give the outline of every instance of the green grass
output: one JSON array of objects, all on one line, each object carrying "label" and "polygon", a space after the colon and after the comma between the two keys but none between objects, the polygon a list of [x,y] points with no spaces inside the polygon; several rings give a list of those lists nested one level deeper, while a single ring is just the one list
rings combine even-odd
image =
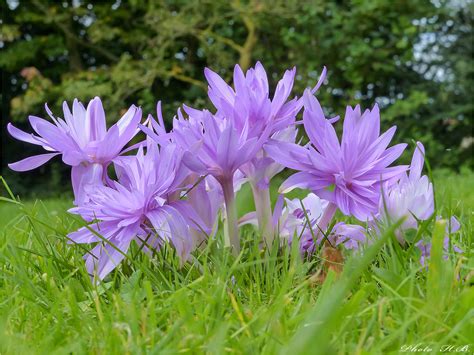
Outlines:
[{"label": "green grass", "polygon": [[[94,286],[85,272],[82,257],[84,250],[79,246],[66,244],[66,235],[80,225],[80,221],[66,212],[71,203],[68,199],[27,202],[22,206],[0,201],[0,354],[65,353],[129,354],[152,353],[264,353],[269,354],[398,353],[403,345],[427,344],[435,353],[444,345],[470,345],[471,353],[474,346],[474,287],[470,286],[474,263],[472,256],[474,196],[472,185],[474,174],[467,172],[459,176],[436,171],[435,178],[438,213],[446,217],[455,214],[462,221],[462,231],[451,237],[465,252],[443,261],[440,250],[444,232],[442,222],[428,226],[434,241],[432,262],[428,270],[420,268],[416,249],[403,250],[394,242],[390,230],[378,241],[351,258],[347,252],[344,273],[338,279],[331,273],[323,285],[312,286],[308,279],[320,266],[321,260],[317,257],[311,262],[301,262],[296,249],[274,250],[267,258],[258,251],[253,230],[244,228],[245,252],[238,260],[218,249],[215,241],[181,268],[170,250],[164,250],[152,259],[141,255],[127,261],[102,284]],[[248,191],[243,190],[240,197],[241,214],[249,209]]]}]

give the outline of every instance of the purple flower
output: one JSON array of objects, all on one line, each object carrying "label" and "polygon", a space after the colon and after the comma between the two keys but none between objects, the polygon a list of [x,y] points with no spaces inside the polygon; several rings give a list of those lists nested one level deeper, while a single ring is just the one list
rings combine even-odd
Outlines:
[{"label": "purple flower", "polygon": [[29,143],[41,146],[50,153],[33,156],[9,165],[12,170],[19,171],[27,171],[39,167],[57,155],[62,155],[62,159],[65,164],[72,166],[72,183],[77,202],[82,200],[83,187],[88,184],[98,182],[106,178],[106,166],[123,152],[123,148],[138,132],[138,124],[141,119],[141,109],[135,106],[131,106],[121,119],[108,130],[106,128],[105,114],[100,99],[96,97],[88,103],[87,109],[75,98],[71,112],[65,101],[63,105],[64,119],[56,118],[45,104],[46,111],[55,124],[34,116],[29,116],[29,122],[37,135],[27,133],[15,127],[10,122],[6,128],[14,138]]},{"label": "purple flower", "polygon": [[[270,97],[269,86],[267,75],[261,63],[257,62],[255,68],[251,68],[244,74],[239,66],[235,65],[233,78],[234,88],[226,84],[224,80],[217,74],[209,69],[204,70],[209,84],[209,97],[217,110],[216,115],[231,120],[237,132],[248,131],[248,137],[265,137],[264,144],[268,139],[270,134],[273,139],[291,142],[295,141],[297,131],[294,125],[296,116],[302,107],[302,101],[295,98],[288,100],[293,86],[296,69],[287,70],[282,79],[278,82],[273,98]],[[271,214],[270,197],[268,188],[271,178],[283,169],[282,165],[271,159],[262,146],[250,160],[238,167],[247,177],[251,186],[255,202],[259,229],[267,244],[273,243],[274,232],[271,227]],[[326,71],[325,68],[313,92],[317,90],[324,80]]]},{"label": "purple flower", "polygon": [[209,97],[217,110],[217,115],[233,121],[236,130],[240,132],[248,130],[248,137],[260,137],[268,126],[272,126],[271,134],[286,128],[293,122],[301,106],[296,98],[287,102],[293,86],[296,69],[287,70],[277,86],[272,100],[269,96],[269,86],[266,72],[260,62],[256,63],[255,68],[251,68],[244,74],[239,65],[234,66],[234,89],[227,84],[220,76],[208,68],[205,69],[205,75],[209,85]]},{"label": "purple flower", "polygon": [[[294,235],[298,236],[302,234],[307,234],[311,235],[311,227],[316,235],[318,229],[317,224],[320,220],[328,204],[328,202],[319,198],[319,197],[311,193],[301,200],[297,199],[285,199],[286,206],[284,207],[278,220],[279,236],[288,240],[291,241]],[[274,212],[277,212],[277,207]]]},{"label": "purple flower", "polygon": [[395,132],[395,126],[380,136],[380,117],[377,105],[371,110],[366,110],[362,115],[359,105],[354,109],[347,107],[341,144],[329,119],[327,120],[317,99],[307,90],[304,95],[305,108],[303,118],[304,126],[311,144],[305,147],[290,143],[276,142],[267,145],[265,149],[273,159],[287,167],[301,171],[288,178],[283,184],[280,191],[286,192],[296,188],[306,188],[311,190],[316,194],[336,205],[346,215],[352,215],[361,220],[367,220],[377,213],[381,187],[383,183],[396,181],[400,175],[406,170],[406,166],[389,167],[402,153],[407,144],[400,144],[387,148]]},{"label": "purple flower", "polygon": [[170,197],[177,192],[182,184],[182,176],[179,172],[181,164],[181,151],[172,143],[159,151],[157,145],[148,145],[146,156],[141,147],[136,156],[125,157],[116,162],[119,181],[110,181],[110,186],[96,185],[87,186],[88,199],[70,212],[81,215],[84,219],[92,223],[68,235],[73,243],[98,243],[85,257],[87,270],[91,275],[95,272],[101,280],[121,262],[132,241],[144,246],[144,250],[149,251],[159,248],[162,243],[171,242],[178,254],[183,260],[187,258],[193,246],[188,226],[194,223],[200,223],[200,219],[185,201],[170,201]]},{"label": "purple flower", "polygon": [[217,109],[215,116],[206,110],[200,111],[188,107],[184,107],[190,118],[186,121],[178,111],[178,119],[174,120],[174,132],[178,143],[186,150],[194,154],[187,154],[184,161],[196,172],[211,174],[219,180],[232,176],[235,171],[256,157],[256,154],[271,135],[287,127],[294,122],[295,117],[301,106],[297,99],[286,102],[293,85],[295,70],[286,71],[282,80],[278,83],[274,97],[270,100],[267,76],[261,64],[257,63],[255,67],[248,70],[245,75],[237,64],[234,70],[234,79],[235,91],[217,74],[206,67],[205,75],[209,83],[209,97]]},{"label": "purple flower", "polygon": [[[326,231],[327,235],[327,239],[330,244],[335,247],[341,244],[347,249],[357,250],[360,244],[366,243],[366,231],[362,226],[347,224],[343,222],[338,222],[331,231]],[[314,253],[316,249],[316,245],[321,245],[324,240],[324,235],[321,233],[314,232],[316,238],[316,244],[312,234],[308,232],[302,234],[300,242],[300,248],[302,255],[310,255]]]},{"label": "purple flower", "polygon": [[[460,224],[456,217],[452,216],[449,222],[446,227],[445,237],[443,241],[443,248],[445,253],[442,257],[446,260],[448,259],[450,235],[457,232],[460,228]],[[424,241],[425,240],[421,240],[415,244],[421,252],[420,262],[422,266],[427,266],[426,263],[427,259],[429,259],[431,254],[432,243]],[[458,248],[457,246],[453,245],[453,250],[457,253],[463,253],[462,249]],[[441,218],[438,216],[437,220]]]},{"label": "purple flower", "polygon": [[193,181],[196,186],[191,186],[187,193],[187,198],[189,202],[204,223],[208,231],[212,231],[208,234],[199,228],[192,228],[191,231],[193,241],[196,247],[202,245],[208,237],[213,237],[216,232],[219,210],[222,206],[224,201],[221,193],[219,190],[218,184],[211,185],[207,182],[213,177],[208,176],[199,182],[198,175],[190,176],[190,181]]},{"label": "purple flower", "polygon": [[211,175],[220,183],[224,194],[227,216],[228,237],[225,242],[232,247],[234,254],[238,254],[240,247],[237,222],[237,212],[235,204],[234,185],[234,174],[242,165],[252,159],[267,139],[270,131],[269,126],[260,137],[250,137],[248,127],[241,132],[236,129],[233,121],[227,118],[213,115],[208,111],[202,111],[186,108],[189,117],[187,121],[178,111],[178,119],[174,120],[173,136],[175,140],[184,151],[183,162],[190,170],[202,175]]},{"label": "purple flower", "polygon": [[[327,234],[327,240],[334,246],[342,244],[348,249],[358,249],[359,244],[365,242],[366,238],[365,233],[365,229],[361,226],[355,225],[351,225],[341,222],[337,223],[330,231],[326,229],[327,225],[325,220],[328,210],[331,209],[331,204],[327,201],[321,199],[316,195],[311,193],[301,201],[297,199],[291,200],[285,199],[287,207],[283,209],[279,224],[283,227],[283,231],[280,235],[290,238],[287,240],[291,243],[293,235],[300,236],[300,251],[302,255],[310,255],[314,253],[316,249],[316,245],[320,245],[324,240],[324,235]],[[303,204],[305,211],[301,207]]]},{"label": "purple flower", "polygon": [[176,141],[185,152],[183,159],[184,164],[191,170],[203,175],[209,174],[213,176],[219,181],[232,179],[233,175],[242,164],[249,161],[262,146],[264,139],[250,138],[248,129],[243,132],[238,132],[231,120],[213,115],[208,110],[200,111],[186,108],[190,118],[187,120],[180,115],[179,119],[174,119],[173,132]]},{"label": "purple flower", "polygon": [[366,229],[359,225],[353,225],[340,222],[335,224],[328,238],[331,244],[335,246],[343,244],[346,249],[352,249],[354,250],[359,248],[359,245],[365,243],[367,239],[366,236]]},{"label": "purple flower", "polygon": [[146,133],[148,137],[152,139],[162,147],[170,143],[174,142],[173,137],[173,132],[167,132],[166,130],[161,108],[161,101],[158,101],[156,107],[157,117],[156,121],[153,116],[149,114],[146,121],[149,125],[139,125],[140,129],[145,133]]},{"label": "purple flower", "polygon": [[[280,195],[273,212],[272,220],[272,224],[281,242],[290,244],[294,237],[299,238],[301,235],[300,247],[302,251],[306,250],[306,244],[313,243],[311,229],[312,228],[314,233],[317,234],[318,228],[317,224],[320,220],[328,204],[328,202],[321,199],[315,195],[311,193],[301,200],[297,199],[285,199]],[[257,212],[251,212],[243,216],[239,221],[241,225],[250,224],[258,226]],[[311,227],[307,224],[310,223]]]},{"label": "purple flower", "polygon": [[380,220],[387,222],[395,222],[403,218],[405,218],[397,234],[399,239],[402,240],[401,231],[406,230],[411,228],[416,229],[418,225],[418,220],[427,220],[434,214],[434,205],[433,186],[426,175],[421,175],[424,163],[424,156],[425,152],[424,147],[420,142],[417,142],[416,148],[411,162],[409,174],[404,173],[397,183],[385,187],[379,203]]},{"label": "purple flower", "polygon": [[[260,189],[268,189],[270,185],[270,180],[276,175],[284,169],[284,166],[269,157],[264,148],[259,150],[251,161],[243,165],[240,169],[249,180],[253,187]],[[272,135],[271,139],[275,141],[294,143],[297,135],[297,128],[291,126],[286,129],[277,132]]]},{"label": "purple flower", "polygon": [[[283,243],[291,244],[294,237],[299,238],[300,242],[300,251],[302,255],[310,255],[314,253],[317,245],[322,243],[326,232],[323,219],[326,211],[330,206],[329,202],[321,199],[313,193],[309,193],[304,199],[284,199],[285,207],[283,204],[283,199],[280,198],[275,207],[273,214],[273,222],[274,226],[278,231],[278,235]],[[354,225],[350,225],[340,222],[335,225],[328,235],[329,242],[335,246],[342,244],[348,249],[357,249],[360,243],[366,242],[365,230],[362,226]],[[251,212],[240,219],[240,225],[249,224],[257,225],[256,212]]]}]

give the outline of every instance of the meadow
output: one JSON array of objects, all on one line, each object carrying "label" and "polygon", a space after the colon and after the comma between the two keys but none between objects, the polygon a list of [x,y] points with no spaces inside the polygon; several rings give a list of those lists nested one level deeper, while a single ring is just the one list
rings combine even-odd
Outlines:
[{"label": "meadow", "polygon": [[189,1],[1,0],[0,69],[2,76],[0,128],[0,354],[329,354],[474,353],[474,233],[473,40],[474,1],[384,1],[301,1],[271,0]]},{"label": "meadow", "polygon": [[[446,218],[454,214],[461,221],[461,231],[452,235],[452,242],[463,250],[463,254],[450,253],[448,261],[442,258],[441,244],[445,225],[433,222],[428,226],[434,242],[429,268],[421,267],[417,248],[402,248],[394,240],[392,227],[381,238],[354,255],[345,250],[342,275],[330,272],[323,282],[313,276],[325,265],[320,253],[311,260],[303,262],[295,248],[273,249],[269,255],[262,254],[256,242],[258,236],[252,228],[242,228],[243,251],[237,259],[216,249],[216,241],[211,241],[204,249],[194,253],[192,260],[181,266],[173,251],[165,248],[151,258],[139,253],[137,246],[129,251],[130,257],[103,282],[95,285],[86,272],[83,260],[84,246],[67,244],[66,235],[81,225],[80,219],[65,212],[71,205],[71,197],[19,202],[0,201],[0,354],[127,353],[212,353],[263,354],[396,353],[424,349],[429,353],[460,351],[472,352],[474,344],[473,232],[474,194],[472,187],[474,174],[468,170],[458,174],[446,171],[434,171],[437,214]],[[240,215],[252,209],[249,190],[243,189],[238,200]],[[9,196],[5,188],[1,195]]]}]

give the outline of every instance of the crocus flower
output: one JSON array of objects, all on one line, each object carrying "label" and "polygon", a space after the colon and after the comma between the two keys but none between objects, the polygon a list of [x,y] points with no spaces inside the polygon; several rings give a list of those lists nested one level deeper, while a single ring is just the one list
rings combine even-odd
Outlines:
[{"label": "crocus flower", "polygon": [[[185,193],[186,193],[187,200],[199,216],[204,225],[198,227],[200,228],[191,228],[191,233],[193,242],[196,247],[202,246],[207,238],[211,238],[216,234],[219,211],[222,208],[224,201],[221,188],[217,181],[211,176],[201,178],[196,174],[191,174],[187,179],[188,185],[187,183],[188,188]],[[207,229],[202,229],[204,227]]]},{"label": "crocus flower", "polygon": [[[269,86],[267,75],[261,63],[257,62],[254,68],[250,68],[245,74],[238,64],[234,68],[233,82],[234,88],[228,85],[218,74],[207,68],[205,70],[205,75],[209,84],[209,97],[217,110],[216,114],[232,121],[237,132],[241,133],[245,130],[248,137],[261,137],[270,128],[269,132],[273,139],[294,142],[296,135],[296,129],[293,125],[297,114],[302,106],[302,101],[295,98],[288,100],[293,86],[296,69],[287,70],[284,74],[282,79],[277,84],[273,98],[270,97]],[[272,243],[273,235],[271,228],[271,214],[270,197],[268,188],[270,179],[282,169],[281,165],[274,162],[262,148],[252,158],[240,167],[250,182],[256,205],[256,210],[260,231],[268,244]],[[325,69],[313,92],[317,90],[324,80],[326,71]]]},{"label": "crocus flower", "polygon": [[[304,188],[309,189],[319,196],[329,201],[346,215],[352,215],[363,221],[372,218],[377,212],[382,183],[395,181],[406,170],[406,166],[389,167],[402,153],[407,144],[400,144],[387,148],[395,132],[395,126],[380,136],[380,117],[377,105],[371,110],[366,110],[362,115],[359,105],[354,109],[348,106],[344,122],[342,139],[340,144],[335,130],[330,121],[326,119],[318,100],[306,89],[304,96],[305,108],[303,118],[304,126],[311,143],[305,147],[290,143],[276,142],[267,145],[265,149],[273,159],[289,168],[301,171],[293,175],[284,182],[280,190],[284,193],[295,188]],[[331,213],[335,213],[335,208],[331,208]]]},{"label": "crocus flower", "polygon": [[[300,252],[302,256],[314,254],[316,246],[322,243],[327,235],[327,240],[335,246],[342,244],[348,249],[357,249],[360,243],[365,242],[365,230],[362,226],[345,224],[341,222],[336,224],[328,233],[324,220],[325,212],[329,206],[329,202],[321,199],[313,193],[309,193],[306,197],[301,200],[284,198],[285,206],[283,204],[283,198],[278,200],[273,213],[273,224],[275,229],[278,230],[278,235],[283,243],[291,244],[294,237],[299,238]],[[256,212],[251,212],[241,218],[240,223],[257,225]]]},{"label": "crocus flower", "polygon": [[[327,201],[321,199],[313,193],[309,193],[303,200],[295,199],[285,199],[280,195],[275,206],[272,217],[272,225],[281,241],[279,242],[291,244],[294,237],[301,238],[300,242],[300,247],[304,250],[307,238],[312,240],[312,232],[317,233],[318,228],[317,223],[319,222],[328,203]],[[248,213],[239,220],[240,225],[250,224],[258,227],[257,211]]]},{"label": "crocus flower", "polygon": [[213,176],[220,182],[227,180],[232,179],[234,173],[244,164],[254,157],[256,153],[262,146],[268,137],[269,129],[261,137],[250,137],[249,130],[247,129],[241,132],[237,130],[232,120],[211,114],[208,110],[199,111],[186,107],[185,110],[189,115],[189,119],[185,119],[178,111],[178,118],[175,118],[173,124],[173,135],[175,140],[184,150],[183,162],[192,170],[203,175],[209,174]]},{"label": "crocus flower", "polygon": [[211,175],[219,182],[222,188],[226,207],[228,235],[227,243],[231,246],[236,255],[240,249],[237,221],[237,212],[235,204],[234,181],[234,174],[242,165],[252,159],[266,140],[270,131],[269,126],[260,137],[250,137],[248,128],[240,132],[236,128],[234,122],[230,119],[213,115],[207,110],[201,111],[185,108],[190,117],[187,121],[179,112],[173,123],[173,136],[175,140],[184,151],[183,162],[189,169],[201,175]]},{"label": "crocus flower", "polygon": [[12,170],[19,171],[27,171],[39,167],[55,156],[62,155],[62,159],[65,164],[72,166],[72,183],[77,203],[83,199],[83,187],[88,184],[100,182],[106,175],[106,166],[123,152],[124,147],[135,135],[138,131],[138,124],[141,119],[141,109],[132,105],[117,123],[107,130],[104,110],[100,99],[96,97],[88,103],[87,109],[75,98],[71,112],[66,102],[63,103],[64,120],[60,118],[56,118],[45,104],[46,111],[55,124],[35,116],[29,116],[29,122],[37,135],[27,133],[15,127],[10,122],[6,128],[14,138],[29,143],[41,146],[50,153],[33,156],[9,165]]},{"label": "crocus flower", "polygon": [[152,139],[162,147],[170,143],[174,142],[172,132],[167,132],[165,126],[164,120],[161,107],[161,101],[158,101],[156,107],[157,119],[155,120],[153,116],[149,114],[146,121],[149,124],[145,125],[139,125],[140,129],[145,133],[146,133],[148,137]]},{"label": "crocus flower", "polygon": [[[213,175],[209,175],[199,169],[197,173],[187,167],[183,164],[181,168],[182,172],[186,177],[183,181],[181,195],[174,193],[172,199],[185,195],[186,199],[193,208],[203,224],[195,228],[191,227],[190,232],[192,236],[193,242],[196,247],[203,245],[206,239],[215,235],[219,212],[223,209],[224,199],[223,191],[219,182]],[[148,125],[140,125],[140,127],[147,135],[147,140],[152,139],[162,147],[172,144],[176,144],[184,151],[192,154],[186,157],[192,160],[192,156],[195,152],[189,148],[188,143],[194,144],[193,137],[187,137],[182,135],[183,131],[189,133],[190,129],[195,129],[199,130],[201,123],[199,120],[203,112],[187,107],[185,109],[193,114],[188,121],[183,116],[180,110],[177,117],[174,121],[174,130],[167,132],[165,128],[164,120],[161,111],[161,102],[157,103],[157,121],[150,114],[147,119]],[[239,170],[234,171],[234,191],[238,191],[245,180]],[[189,138],[185,141],[183,138]]]},{"label": "crocus flower", "polygon": [[378,219],[384,222],[395,222],[403,218],[405,219],[397,232],[398,239],[404,243],[402,230],[416,229],[420,220],[427,220],[434,214],[434,203],[433,186],[426,175],[421,175],[424,163],[424,157],[425,151],[422,143],[417,142],[409,170],[409,174],[403,173],[400,179],[397,183],[386,186],[380,199],[379,206],[380,215]]},{"label": "crocus flower", "polygon": [[179,170],[181,162],[180,149],[171,144],[159,151],[156,145],[149,145],[145,156],[141,147],[136,156],[118,161],[120,174],[119,181],[112,181],[110,186],[90,185],[86,187],[89,199],[69,212],[78,214],[91,223],[68,236],[73,243],[98,243],[85,257],[87,270],[91,275],[95,272],[101,280],[116,267],[124,257],[132,241],[144,246],[145,251],[158,248],[163,242],[171,242],[180,257],[185,260],[189,254],[193,245],[188,226],[199,219],[185,201],[177,201],[169,202],[169,198],[181,185]]},{"label": "crocus flower", "polygon": [[297,199],[292,199],[292,200],[285,198],[285,202],[286,206],[283,209],[279,220],[280,236],[289,240],[295,235],[299,236],[301,234],[305,231],[310,234],[310,227],[316,232],[318,230],[317,225],[321,218],[328,204],[328,202],[319,198],[319,197],[312,193],[311,193],[301,200]]},{"label": "crocus flower", "polygon": [[360,245],[366,242],[366,230],[363,226],[357,225],[347,224],[343,222],[339,222],[335,224],[330,233],[328,239],[332,245],[336,246],[342,244],[346,249],[350,249],[354,250],[359,248]]},{"label": "crocus flower", "polygon": [[271,124],[273,133],[286,128],[293,122],[300,107],[296,98],[286,102],[292,90],[296,69],[287,70],[282,79],[277,85],[273,99],[269,98],[269,86],[266,72],[259,61],[254,68],[251,68],[244,74],[239,65],[235,65],[233,79],[235,89],[228,85],[218,74],[207,68],[204,72],[209,84],[209,97],[217,110],[217,115],[224,117],[233,121],[237,131],[249,130],[248,137],[260,137],[267,127]]},{"label": "crocus flower", "polygon": [[[443,241],[443,249],[445,253],[442,257],[446,260],[448,259],[450,235],[457,232],[460,228],[460,224],[456,217],[452,216],[449,222],[446,227],[445,237]],[[430,258],[432,245],[431,242],[423,241],[425,240],[421,240],[415,244],[416,246],[421,252],[420,262],[422,266],[426,266],[426,261]],[[457,246],[453,245],[453,250],[457,253],[462,253],[463,251]]]},{"label": "crocus flower", "polygon": [[347,249],[351,249],[355,250],[359,248],[360,244],[364,243],[366,239],[365,229],[359,225],[351,225],[343,222],[338,222],[325,238],[321,233],[317,235],[315,243],[312,233],[306,232],[302,234],[300,242],[300,251],[302,255],[312,255],[316,250],[316,246],[322,244],[326,238],[329,243],[334,247],[342,244]]}]

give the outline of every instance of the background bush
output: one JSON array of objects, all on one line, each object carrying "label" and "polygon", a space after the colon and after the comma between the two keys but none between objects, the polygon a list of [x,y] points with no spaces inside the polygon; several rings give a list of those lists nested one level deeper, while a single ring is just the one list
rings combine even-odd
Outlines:
[{"label": "background bush", "polygon": [[296,65],[298,70],[294,93],[302,93],[305,87],[314,85],[324,64],[329,68],[328,83],[317,97],[330,114],[344,114],[345,105],[360,103],[366,108],[378,102],[382,110],[382,121],[385,127],[398,124],[397,141],[420,140],[424,142],[432,166],[456,169],[473,166],[473,139],[472,128],[473,106],[473,40],[472,36],[473,2],[460,0],[444,1],[381,0],[323,1],[280,0],[242,1],[131,0],[99,1],[8,0],[1,2],[0,63],[2,81],[1,168],[15,192],[21,194],[50,194],[69,190],[68,169],[57,161],[32,172],[19,175],[8,172],[6,164],[34,153],[38,149],[12,140],[6,133],[6,122],[11,121],[26,129],[28,114],[46,117],[42,104],[46,101],[58,116],[62,116],[61,103],[77,98],[85,102],[97,94],[104,100],[108,121],[113,122],[133,103],[141,105],[145,113],[154,113],[157,99],[163,100],[168,123],[181,103],[202,107],[208,105],[203,70],[207,65],[230,80],[235,62],[246,68],[261,60],[275,85],[285,69]]}]

